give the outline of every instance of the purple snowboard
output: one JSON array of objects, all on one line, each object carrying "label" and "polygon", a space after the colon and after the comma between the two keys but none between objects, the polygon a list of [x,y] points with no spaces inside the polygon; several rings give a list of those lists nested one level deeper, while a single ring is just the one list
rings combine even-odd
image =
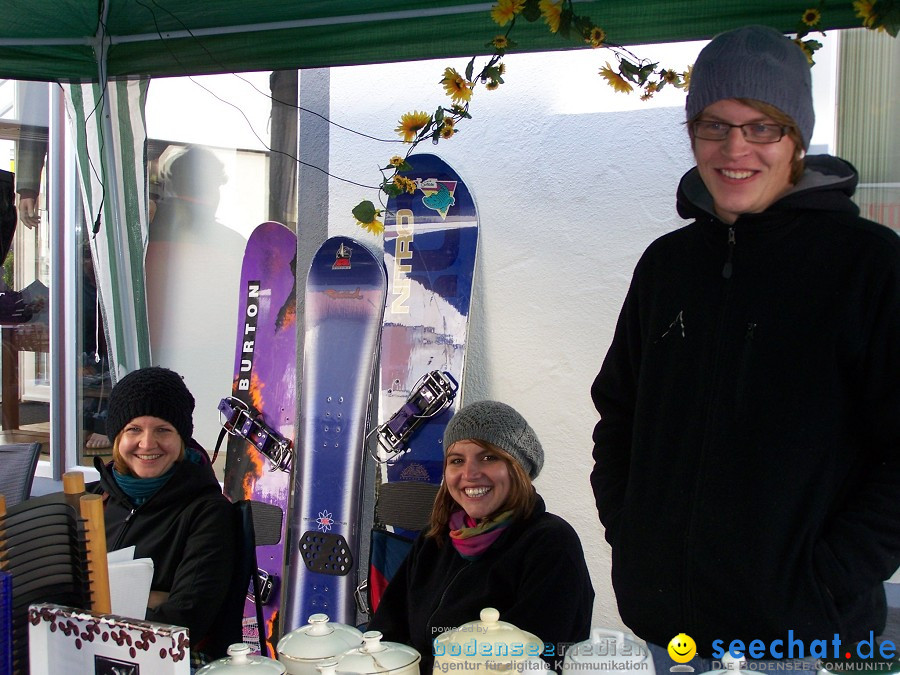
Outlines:
[{"label": "purple snowboard", "polygon": [[290,517],[291,537],[285,616],[285,632],[307,624],[310,614],[325,613],[335,622],[355,624],[355,599],[360,538],[360,505],[367,419],[374,379],[375,361],[385,300],[386,278],[383,262],[359,243],[344,236],[327,239],[314,257],[308,276],[304,322],[305,331],[300,422],[301,440],[297,457]]},{"label": "purple snowboard", "polygon": [[[232,396],[260,413],[263,421],[287,440],[293,442],[296,422],[296,344],[297,330],[295,273],[297,242],[296,234],[280,223],[265,222],[253,231],[246,245],[241,275],[236,352]],[[281,607],[285,553],[284,547],[290,487],[290,456],[279,465],[261,452],[249,442],[237,436],[229,436],[225,470],[224,492],[231,501],[251,499],[255,518],[264,513],[268,521],[267,533],[257,531],[257,564],[264,576],[263,632],[258,629],[254,602],[248,598],[244,614],[244,641],[259,650],[261,634],[273,648],[282,632]]]}]

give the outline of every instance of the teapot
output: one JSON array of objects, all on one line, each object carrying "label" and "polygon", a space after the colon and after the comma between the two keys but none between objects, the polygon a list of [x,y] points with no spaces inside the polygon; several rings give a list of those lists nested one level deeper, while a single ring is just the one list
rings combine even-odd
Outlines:
[{"label": "teapot", "polygon": [[362,644],[364,635],[354,627],[329,621],[328,615],[318,613],[310,616],[306,625],[292,631],[281,637],[276,646],[278,660],[285,666],[287,675],[318,675],[317,664],[336,658],[345,652]]},{"label": "teapot", "polygon": [[250,646],[243,643],[236,643],[229,646],[227,650],[227,657],[214,661],[204,666],[197,671],[196,675],[284,675],[285,667],[277,661],[264,656],[252,655]]},{"label": "teapot", "polygon": [[526,671],[541,675],[540,669],[547,671],[539,657],[543,649],[543,643],[538,637],[511,624],[499,620],[498,609],[487,607],[480,612],[480,620],[467,623],[440,635],[434,642],[434,671],[446,672],[454,670],[477,671],[487,673],[497,671]]},{"label": "teapot", "polygon": [[631,636],[620,631],[597,628],[593,628],[590,639],[569,646],[566,650],[563,663],[563,671],[586,671],[592,674],[603,674],[614,675],[624,670],[637,671],[634,675],[655,675],[655,668],[652,656],[646,646],[639,642]]},{"label": "teapot", "polygon": [[[422,656],[413,648],[399,643],[383,641],[381,631],[368,631],[362,634],[363,644],[347,651],[338,657],[335,669],[341,675],[419,675],[419,664]],[[323,669],[321,674],[325,675],[327,671]]]}]

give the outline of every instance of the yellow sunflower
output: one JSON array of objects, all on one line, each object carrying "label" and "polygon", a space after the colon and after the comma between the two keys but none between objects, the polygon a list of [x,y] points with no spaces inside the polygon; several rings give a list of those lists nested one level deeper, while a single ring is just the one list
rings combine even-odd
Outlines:
[{"label": "yellow sunflower", "polygon": [[803,14],[802,19],[803,23],[810,27],[814,26],[818,24],[821,18],[821,13],[818,9],[814,8],[806,9]]},{"label": "yellow sunflower", "polygon": [[608,62],[607,62],[605,67],[600,69],[599,73],[615,91],[623,93],[629,93],[634,90],[632,84],[627,81],[617,72],[613,70]]},{"label": "yellow sunflower", "polygon": [[472,85],[460,74],[453,67],[447,67],[444,72],[444,76],[441,82],[446,92],[454,102],[465,101],[470,101],[472,94]]},{"label": "yellow sunflower", "polygon": [[405,161],[403,157],[394,155],[390,160],[389,164],[394,167],[400,167]]},{"label": "yellow sunflower", "polygon": [[485,85],[486,90],[493,91],[499,88],[499,82],[496,80],[489,80]]},{"label": "yellow sunflower", "polygon": [[456,132],[453,120],[449,119],[445,119],[442,127],[440,131],[440,137],[444,139],[448,139],[453,136]]},{"label": "yellow sunflower", "polygon": [[606,38],[606,32],[601,28],[596,26],[592,28],[585,41],[593,47],[591,48],[597,48],[602,46]]},{"label": "yellow sunflower", "polygon": [[540,12],[552,33],[557,33],[559,29],[562,10],[562,0],[540,0],[539,5]]},{"label": "yellow sunflower", "polygon": [[662,72],[662,77],[666,83],[671,84],[677,84],[679,80],[678,74],[674,70],[668,69]]},{"label": "yellow sunflower", "polygon": [[863,25],[867,28],[872,30],[885,31],[884,26],[876,26],[876,22],[878,18],[875,11],[876,0],[854,0],[853,5],[857,17],[863,19]]},{"label": "yellow sunflower", "polygon": [[689,89],[692,72],[693,65],[689,65],[687,70],[681,73],[681,83],[674,85],[686,91],[690,90]]},{"label": "yellow sunflower", "polygon": [[427,113],[420,111],[415,111],[403,114],[399,124],[395,130],[402,138],[404,142],[411,143],[416,137],[419,131],[423,129],[430,122],[431,116]]},{"label": "yellow sunflower", "polygon": [[654,82],[648,82],[644,88],[644,92],[641,97],[641,100],[644,101],[648,100],[658,91],[659,87],[658,83]]},{"label": "yellow sunflower", "polygon": [[497,49],[506,49],[508,46],[508,40],[506,36],[502,35],[496,35],[492,41],[492,45]]},{"label": "yellow sunflower", "polygon": [[525,0],[498,0],[497,4],[491,9],[491,17],[494,22],[503,27],[524,9]]},{"label": "yellow sunflower", "polygon": [[[384,226],[382,221],[381,221],[376,217],[368,222],[363,222],[357,219],[357,224],[364,229],[372,234],[379,235],[384,232]],[[381,214],[378,210],[377,214]]]},{"label": "yellow sunflower", "polygon": [[814,60],[813,51],[810,47],[806,42],[799,39],[794,39],[793,41],[804,53],[810,65],[814,65]]},{"label": "yellow sunflower", "polygon": [[394,184],[403,191],[404,191],[410,194],[414,193],[416,189],[416,184],[412,180],[402,176],[396,175],[393,179]]}]

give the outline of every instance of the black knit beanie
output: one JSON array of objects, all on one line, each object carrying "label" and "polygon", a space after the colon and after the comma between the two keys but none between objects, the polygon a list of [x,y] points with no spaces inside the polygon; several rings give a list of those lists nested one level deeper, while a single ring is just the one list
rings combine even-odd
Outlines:
[{"label": "black knit beanie", "polygon": [[186,445],[192,437],[193,429],[192,414],[196,403],[180,375],[171,370],[160,367],[147,367],[129,373],[114,386],[110,394],[108,403],[107,434],[110,439],[115,439],[122,430],[132,419],[143,416],[153,416],[169,422],[176,430]]}]

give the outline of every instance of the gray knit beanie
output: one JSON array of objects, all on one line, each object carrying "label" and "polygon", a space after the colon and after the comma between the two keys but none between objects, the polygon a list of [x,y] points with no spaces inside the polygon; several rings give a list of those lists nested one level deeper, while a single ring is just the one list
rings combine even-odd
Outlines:
[{"label": "gray knit beanie", "polygon": [[732,98],[750,98],[773,105],[793,119],[803,140],[804,149],[808,149],[815,121],[813,108],[810,65],[806,55],[800,47],[775,29],[763,26],[748,26],[719,34],[701,51],[692,69],[686,105],[687,120],[691,120],[708,106],[720,100]]},{"label": "gray knit beanie", "polygon": [[121,379],[111,390],[108,402],[108,412],[106,430],[109,438],[113,440],[132,419],[143,416],[153,416],[169,422],[176,430],[185,444],[191,440],[193,429],[192,415],[194,410],[195,401],[180,375],[171,370],[160,367],[148,367],[131,372]]},{"label": "gray knit beanie", "polygon": [[480,401],[465,406],[455,413],[448,424],[443,436],[445,453],[453,443],[463,440],[480,440],[497,446],[508,453],[520,464],[531,479],[537,478],[542,468],[544,460],[543,448],[534,431],[522,416],[510,406],[496,401]]}]

